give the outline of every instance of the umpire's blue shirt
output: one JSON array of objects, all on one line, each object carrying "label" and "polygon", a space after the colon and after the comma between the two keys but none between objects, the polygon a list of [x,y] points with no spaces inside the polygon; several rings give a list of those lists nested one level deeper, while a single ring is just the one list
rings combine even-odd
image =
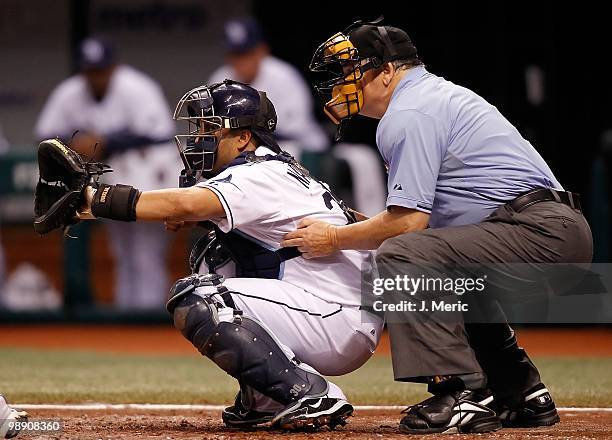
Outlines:
[{"label": "umpire's blue shirt", "polygon": [[430,213],[430,227],[440,227],[479,223],[500,205],[533,188],[562,188],[545,162],[534,148],[496,108],[471,91],[430,73],[421,65],[408,71],[395,89],[388,108],[377,127],[377,145],[389,169],[387,206],[400,206]]}]

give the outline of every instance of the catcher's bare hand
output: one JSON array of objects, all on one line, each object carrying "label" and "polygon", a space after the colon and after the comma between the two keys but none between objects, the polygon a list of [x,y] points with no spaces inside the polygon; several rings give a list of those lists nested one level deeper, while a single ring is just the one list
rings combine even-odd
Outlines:
[{"label": "catcher's bare hand", "polygon": [[281,243],[281,247],[297,247],[300,252],[302,252],[302,257],[307,259],[321,257],[329,255],[339,250],[336,226],[323,221],[306,218],[299,223],[297,229],[285,235],[284,239]]},{"label": "catcher's bare hand", "polygon": [[91,209],[93,201],[96,191],[97,190],[90,185],[87,185],[84,189],[82,194],[83,200],[81,205],[79,209],[76,213],[76,219],[81,220],[91,220],[97,218],[92,214]]}]

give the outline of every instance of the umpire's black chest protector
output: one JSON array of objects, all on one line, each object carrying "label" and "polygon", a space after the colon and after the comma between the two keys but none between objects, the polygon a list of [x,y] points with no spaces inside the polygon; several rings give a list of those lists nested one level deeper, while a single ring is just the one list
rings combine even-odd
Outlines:
[{"label": "umpire's black chest protector", "polygon": [[[215,239],[219,242],[213,246],[207,246],[205,252],[211,253],[204,256],[209,266],[209,270],[214,272],[215,268],[213,261],[223,261],[228,259],[213,254],[218,253],[230,253],[230,259],[236,263],[236,277],[279,279],[282,275],[282,266],[285,261],[298,257],[302,254],[296,247],[282,248],[278,250],[270,249],[255,239],[237,231],[224,232],[211,222],[207,222],[215,230]],[[277,160],[299,168],[301,172],[309,173],[296,162],[292,156],[285,152],[273,155],[256,156],[252,151],[241,154],[224,168],[251,163],[257,163],[272,160]],[[331,197],[335,200],[344,212],[349,224],[353,223],[355,218],[342,201],[337,199],[330,193]]]}]

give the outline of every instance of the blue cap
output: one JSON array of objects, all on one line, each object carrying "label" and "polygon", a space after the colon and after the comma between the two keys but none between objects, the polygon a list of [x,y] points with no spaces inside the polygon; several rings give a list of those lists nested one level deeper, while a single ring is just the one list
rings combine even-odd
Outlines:
[{"label": "blue cap", "polygon": [[77,59],[79,70],[102,69],[106,68],[115,63],[115,52],[113,44],[107,39],[99,37],[91,37],[81,42],[78,49]]},{"label": "blue cap", "polygon": [[245,52],[251,49],[260,43],[264,41],[263,34],[257,21],[252,18],[239,18],[227,21],[224,26],[224,31],[225,47],[228,52],[237,53]]}]

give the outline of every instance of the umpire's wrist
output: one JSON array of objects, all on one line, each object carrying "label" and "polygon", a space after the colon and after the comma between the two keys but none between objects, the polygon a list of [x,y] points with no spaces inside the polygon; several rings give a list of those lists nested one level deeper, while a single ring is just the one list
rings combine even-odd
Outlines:
[{"label": "umpire's wrist", "polygon": [[328,229],[327,230],[327,235],[329,243],[333,251],[337,251],[341,249],[340,248],[338,237],[338,230],[337,226],[333,225],[329,225]]}]

